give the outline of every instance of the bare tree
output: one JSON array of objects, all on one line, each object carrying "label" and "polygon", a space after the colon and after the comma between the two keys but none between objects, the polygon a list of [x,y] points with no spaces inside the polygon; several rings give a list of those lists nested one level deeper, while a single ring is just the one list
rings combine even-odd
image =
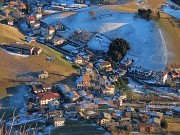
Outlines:
[{"label": "bare tree", "polygon": [[94,18],[95,20],[96,15],[96,11],[95,10],[91,10],[90,12],[89,10],[89,14],[93,20]]}]

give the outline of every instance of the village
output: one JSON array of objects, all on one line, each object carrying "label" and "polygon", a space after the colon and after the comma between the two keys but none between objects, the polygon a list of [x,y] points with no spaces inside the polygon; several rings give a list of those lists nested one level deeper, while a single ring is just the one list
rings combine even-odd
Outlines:
[{"label": "village", "polygon": [[[72,86],[65,83],[58,83],[50,85],[41,82],[41,80],[48,80],[49,74],[46,70],[35,74],[40,81],[36,82],[27,82],[24,85],[26,91],[24,96],[25,104],[22,109],[23,113],[19,114],[8,121],[3,121],[3,116],[0,120],[0,134],[34,134],[45,133],[46,128],[53,125],[53,129],[64,126],[71,120],[85,120],[103,128],[103,130],[107,131],[112,134],[163,134],[168,125],[166,121],[166,117],[175,118],[180,118],[180,104],[179,100],[180,92],[180,68],[167,63],[166,68],[155,70],[145,68],[141,65],[137,64],[140,59],[135,56],[127,54],[121,61],[116,62],[108,60],[108,56],[109,46],[115,39],[108,37],[100,32],[96,32],[86,31],[78,27],[74,29],[58,20],[54,22],[45,17],[53,15],[60,12],[65,13],[68,11],[79,10],[90,7],[92,3],[96,3],[97,7],[103,1],[89,1],[81,0],[71,1],[67,4],[53,1],[52,2],[28,0],[29,5],[32,5],[30,11],[26,11],[27,7],[27,3],[11,1],[3,4],[2,9],[10,5],[11,10],[7,9],[1,14],[9,19],[0,22],[17,28],[26,36],[26,42],[32,44],[38,42],[62,53],[65,60],[78,66],[78,74]],[[38,47],[20,43],[5,43],[0,45],[1,49],[9,53],[13,53],[24,56],[33,55],[37,57],[42,53],[42,49]],[[95,10],[90,10],[89,13],[90,19],[97,17]],[[107,18],[114,15],[109,13],[107,14],[98,16],[99,19]],[[53,58],[48,58],[49,62],[53,61]],[[27,16],[25,12],[31,12]]]}]

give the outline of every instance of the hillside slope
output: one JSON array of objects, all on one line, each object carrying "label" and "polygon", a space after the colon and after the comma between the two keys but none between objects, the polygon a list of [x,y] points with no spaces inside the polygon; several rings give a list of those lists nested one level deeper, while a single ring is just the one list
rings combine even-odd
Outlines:
[{"label": "hillside slope", "polygon": [[[6,92],[5,93],[5,88],[15,84],[9,81],[12,80],[18,80],[16,79],[23,80],[32,80],[36,81],[37,79],[32,77],[31,75],[25,75],[28,73],[43,71],[47,71],[51,74],[48,80],[41,80],[41,81],[49,84],[57,82],[64,79],[69,76],[73,73],[76,73],[76,71],[73,67],[73,66],[63,59],[61,58],[62,54],[44,45],[42,45],[38,43],[34,43],[33,46],[37,46],[41,48],[42,48],[43,52],[38,56],[33,56],[25,57],[13,55],[7,53],[0,49],[0,83],[1,81],[0,90],[0,98],[4,96]],[[12,27],[6,25],[0,24],[0,44],[3,43],[12,43],[17,41],[21,42],[25,42],[23,41],[25,37],[16,29]],[[53,56],[55,59],[51,62],[47,61],[46,58]]]}]

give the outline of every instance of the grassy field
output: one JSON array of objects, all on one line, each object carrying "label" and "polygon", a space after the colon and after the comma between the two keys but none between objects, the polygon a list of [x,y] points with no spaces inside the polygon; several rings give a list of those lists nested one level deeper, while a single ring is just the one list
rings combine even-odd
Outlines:
[{"label": "grassy field", "polygon": [[167,133],[165,134],[172,135],[179,135],[180,133],[180,119],[178,118],[176,118],[166,117],[166,120],[168,124]]},{"label": "grassy field", "polygon": [[[160,27],[163,33],[163,35],[167,44],[168,56],[168,62],[174,65],[179,65],[180,63],[180,45],[179,47],[180,39],[180,21],[175,20],[173,17],[164,13],[160,13],[160,14],[162,18],[159,20],[155,20]],[[139,8],[145,7],[147,8],[151,8],[153,12],[154,13],[156,14],[160,9],[161,5],[162,5],[167,1],[165,0],[146,0],[146,3],[142,4],[138,4],[137,5],[136,0],[132,0],[132,1],[124,5],[106,5],[101,7],[106,8],[112,10],[123,12],[137,12]]]},{"label": "grassy field", "polygon": [[179,22],[176,20],[172,19],[172,17],[167,15],[163,15],[162,13],[163,17],[165,16],[167,16],[165,17],[170,19],[165,19],[161,18],[158,22],[165,34],[164,34],[166,42],[167,42],[167,47],[169,54],[168,60],[170,64],[171,63],[174,64],[174,63],[179,65],[180,63],[180,45],[179,47],[180,39],[180,22]]},{"label": "grassy field", "polygon": [[[48,71],[50,74],[49,79],[41,80],[39,80],[45,83],[50,84],[58,82],[67,78],[71,79],[71,74],[74,73],[75,75],[76,71],[73,65],[72,65],[62,58],[62,54],[44,45],[42,45],[38,43],[32,43],[32,45],[42,48],[43,52],[38,56],[21,57],[15,55],[11,55],[7,53],[2,50],[0,50],[0,63],[2,63],[0,67],[0,83],[1,81],[0,90],[1,90],[0,94],[0,98],[6,96],[6,89],[7,87],[11,87],[15,84],[8,79],[10,79],[14,80],[21,79],[28,79],[31,77],[22,78],[16,77],[27,73],[44,71]],[[0,43],[7,43],[20,42],[24,42],[24,35],[23,35],[15,28],[6,25],[0,24]],[[47,56],[55,58],[52,62],[50,62],[46,60]],[[32,78],[35,82],[38,79]]]}]

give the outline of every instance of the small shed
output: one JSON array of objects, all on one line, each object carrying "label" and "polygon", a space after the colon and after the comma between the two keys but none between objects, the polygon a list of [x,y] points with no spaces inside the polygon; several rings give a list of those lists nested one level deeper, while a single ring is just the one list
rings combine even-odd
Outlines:
[{"label": "small shed", "polygon": [[43,79],[45,79],[49,77],[49,73],[47,71],[43,71],[38,74],[38,78]]}]

